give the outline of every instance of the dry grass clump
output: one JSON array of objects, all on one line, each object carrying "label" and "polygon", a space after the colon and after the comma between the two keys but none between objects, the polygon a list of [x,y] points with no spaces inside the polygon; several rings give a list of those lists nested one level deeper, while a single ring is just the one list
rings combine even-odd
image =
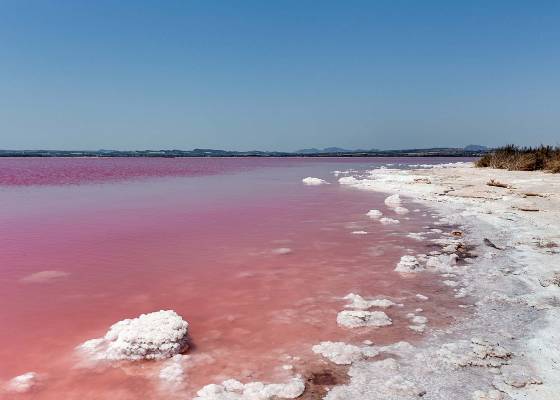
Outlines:
[{"label": "dry grass clump", "polygon": [[555,173],[560,173],[560,147],[546,146],[542,145],[536,148],[528,147],[518,147],[513,145],[509,145],[504,147],[496,149],[491,153],[485,155],[476,162],[476,167],[488,167],[501,169],[525,171],[545,170]]}]

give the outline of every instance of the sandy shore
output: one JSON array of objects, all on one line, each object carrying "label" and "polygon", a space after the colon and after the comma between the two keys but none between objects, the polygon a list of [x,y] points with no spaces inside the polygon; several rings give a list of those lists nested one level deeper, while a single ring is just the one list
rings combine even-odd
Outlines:
[{"label": "sandy shore", "polygon": [[[341,174],[338,182],[352,187],[401,195],[406,206],[418,201],[435,209],[440,216],[436,222],[445,233],[457,228],[461,230],[443,240],[441,254],[416,255],[420,266],[415,272],[418,279],[434,277],[434,273],[453,288],[456,297],[464,299],[463,309],[470,312],[469,316],[446,330],[426,329],[423,342],[415,347],[403,346],[387,350],[385,358],[354,362],[349,370],[350,384],[331,389],[326,399],[477,399],[521,399],[550,400],[560,398],[560,182],[560,176],[539,172],[515,172],[475,168],[468,164],[410,170],[378,169],[361,176]],[[486,185],[492,179],[508,186],[502,187]]]}]

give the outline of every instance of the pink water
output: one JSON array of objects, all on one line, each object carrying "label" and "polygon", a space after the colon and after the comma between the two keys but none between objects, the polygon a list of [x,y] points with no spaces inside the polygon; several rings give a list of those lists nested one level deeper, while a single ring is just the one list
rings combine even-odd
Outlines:
[{"label": "pink water", "polygon": [[[452,319],[451,293],[431,279],[404,278],[392,270],[407,249],[425,253],[427,245],[405,237],[407,232],[419,232],[434,220],[422,212],[411,213],[397,225],[384,226],[366,217],[368,209],[377,208],[390,213],[383,204],[384,195],[354,190],[337,184],[331,170],[366,169],[384,162],[426,163],[426,159],[77,159],[0,159],[0,294],[0,382],[32,370],[44,377],[41,385],[28,393],[2,395],[20,399],[151,399],[188,398],[203,385],[227,379],[283,381],[296,372],[304,374],[317,357],[309,352],[312,345],[324,340],[341,340],[358,343],[366,338],[377,343],[418,339],[407,328],[406,314],[421,306],[433,327],[447,323]],[[73,348],[86,340],[102,336],[115,321],[162,309],[173,309],[190,322],[191,361],[184,388],[170,392],[164,390],[156,377],[162,362],[119,363],[109,367],[83,367]],[[336,313],[345,307],[341,297],[353,291],[367,297],[380,295],[404,303],[406,307],[387,310],[395,324],[386,328],[347,330],[336,326]],[[25,280],[30,274],[52,270],[67,274],[40,281]],[[334,184],[312,187],[301,185],[302,177],[317,176]],[[419,303],[415,293],[430,295],[431,301]],[[290,248],[290,254],[275,254],[277,248]],[[282,370],[283,363],[295,365],[295,371]],[[355,230],[366,230],[369,235],[352,235]]]}]

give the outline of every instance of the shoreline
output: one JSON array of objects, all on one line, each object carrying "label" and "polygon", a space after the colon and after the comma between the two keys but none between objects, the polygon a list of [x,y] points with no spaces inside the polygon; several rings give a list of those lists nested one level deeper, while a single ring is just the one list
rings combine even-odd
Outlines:
[{"label": "shoreline", "polygon": [[[420,396],[424,399],[458,399],[489,400],[522,399],[555,400],[560,390],[560,348],[554,337],[560,330],[559,294],[560,266],[559,232],[560,222],[560,176],[541,172],[520,172],[475,168],[469,165],[448,166],[410,170],[376,169],[361,177],[343,176],[338,182],[354,188],[401,195],[412,201],[426,205],[441,216],[439,224],[458,226],[466,233],[462,241],[465,246],[473,248],[476,259],[466,259],[467,263],[435,272],[448,276],[451,272],[459,284],[454,290],[459,298],[465,297],[465,308],[472,309],[472,315],[445,330],[428,330],[417,348],[391,352],[392,361],[361,361],[353,364],[349,370],[350,384],[332,388],[325,399],[411,399]],[[491,178],[509,184],[510,188],[490,186],[486,184]]]}]

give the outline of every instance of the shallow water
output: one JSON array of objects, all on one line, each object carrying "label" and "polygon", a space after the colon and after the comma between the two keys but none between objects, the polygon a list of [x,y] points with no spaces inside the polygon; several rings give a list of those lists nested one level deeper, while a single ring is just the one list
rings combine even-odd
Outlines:
[{"label": "shallow water", "polygon": [[[422,232],[434,219],[419,206],[406,201],[407,208],[422,210],[398,217],[384,206],[385,195],[358,191],[337,184],[332,170],[366,170],[384,163],[416,163],[457,161],[446,159],[390,159],[0,159],[0,294],[0,382],[32,370],[44,377],[40,386],[28,393],[8,396],[38,399],[138,399],[189,398],[202,386],[225,379],[282,381],[297,373],[304,373],[317,357],[309,348],[324,339],[359,343],[366,338],[380,344],[422,337],[407,329],[406,314],[421,306],[433,326],[448,324],[454,315],[450,291],[434,280],[402,276],[392,271],[402,254],[426,252],[426,244],[406,237],[407,232]],[[174,309],[190,323],[191,344],[184,388],[168,390],[156,378],[163,362],[116,363],[110,366],[84,365],[73,349],[85,340],[102,336],[113,322],[162,309]],[[386,310],[395,324],[386,328],[349,330],[336,326],[336,315],[347,303],[340,298],[351,292],[394,299],[405,306]],[[373,207],[402,222],[386,226],[364,215]],[[328,180],[331,185],[305,186],[300,180],[308,175]],[[421,302],[413,296],[418,292],[429,296],[431,301]],[[284,364],[294,365],[294,371],[281,368]],[[367,235],[351,234],[362,229]]]}]

